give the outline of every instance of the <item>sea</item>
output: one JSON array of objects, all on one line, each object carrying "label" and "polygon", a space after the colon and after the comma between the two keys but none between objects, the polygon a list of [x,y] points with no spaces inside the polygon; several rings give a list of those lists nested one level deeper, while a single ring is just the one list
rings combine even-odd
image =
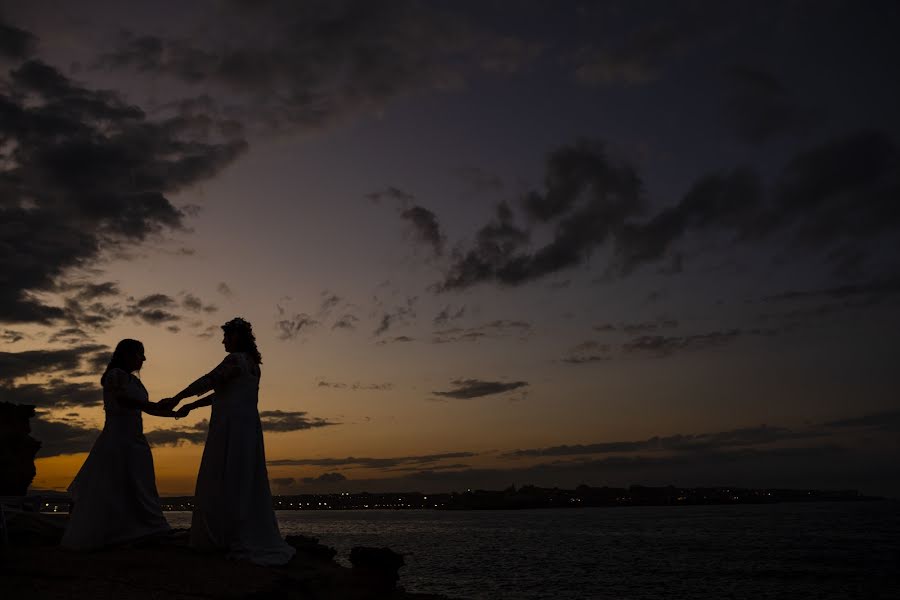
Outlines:
[{"label": "sea", "polygon": [[[400,585],[408,591],[444,594],[457,599],[613,599],[617,600],[708,599],[900,599],[900,501],[864,501],[751,505],[640,507],[477,511],[385,510],[277,511],[282,534],[304,534],[338,550],[338,561],[346,564],[352,546],[388,547],[405,555],[405,566],[400,569]],[[166,512],[172,527],[189,527],[190,513]]]}]

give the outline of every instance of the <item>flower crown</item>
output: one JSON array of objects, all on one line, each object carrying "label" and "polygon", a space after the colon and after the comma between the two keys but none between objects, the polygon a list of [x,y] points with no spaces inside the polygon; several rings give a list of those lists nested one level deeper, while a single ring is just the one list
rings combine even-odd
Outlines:
[{"label": "flower crown", "polygon": [[249,322],[244,319],[240,317],[236,317],[222,325],[221,328],[226,331],[230,330],[239,329],[243,329],[247,331],[252,331],[252,326]]}]

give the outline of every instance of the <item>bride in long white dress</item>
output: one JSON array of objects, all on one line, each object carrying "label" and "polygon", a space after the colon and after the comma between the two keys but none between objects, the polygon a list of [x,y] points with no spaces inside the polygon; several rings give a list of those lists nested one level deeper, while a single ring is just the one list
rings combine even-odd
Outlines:
[{"label": "bride in long white dress", "polygon": [[146,388],[132,372],[139,370],[145,359],[143,344],[137,340],[125,339],[118,343],[102,379],[105,424],[83,465],[69,487],[74,503],[61,545],[72,549],[92,549],[131,541],[168,532],[170,528],[161,511],[156,486],[152,455],[149,445],[143,434],[142,411],[159,416],[175,416],[167,407],[150,402]]},{"label": "bride in long white dress", "polygon": [[171,399],[176,404],[186,397],[201,395],[211,390],[215,392],[180,408],[175,414],[180,417],[199,407],[212,405],[208,432],[197,480],[189,544],[196,549],[225,550],[229,558],[244,559],[260,565],[278,565],[287,563],[296,551],[281,538],[273,508],[266,466],[262,429],[257,406],[261,358],[250,323],[237,317],[224,325],[223,343],[228,354],[220,364]]}]

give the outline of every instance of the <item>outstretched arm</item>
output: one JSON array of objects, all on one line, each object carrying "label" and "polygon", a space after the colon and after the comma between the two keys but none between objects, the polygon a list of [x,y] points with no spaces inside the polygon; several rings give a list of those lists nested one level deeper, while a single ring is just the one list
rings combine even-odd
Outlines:
[{"label": "outstretched arm", "polygon": [[211,405],[215,400],[215,393],[211,393],[191,403],[185,404],[172,414],[177,418],[182,418],[190,413],[194,409]]},{"label": "outstretched arm", "polygon": [[[201,395],[211,390],[240,375],[240,363],[238,357],[231,353],[213,370],[195,381],[171,398],[168,398],[161,401],[166,406],[173,408],[184,399],[188,397]],[[203,404],[199,406],[204,406],[209,404]]]}]

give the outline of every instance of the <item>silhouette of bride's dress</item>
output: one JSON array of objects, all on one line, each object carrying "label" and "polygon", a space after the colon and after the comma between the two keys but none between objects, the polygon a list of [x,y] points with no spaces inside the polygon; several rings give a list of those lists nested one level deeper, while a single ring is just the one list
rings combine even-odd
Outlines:
[{"label": "silhouette of bride's dress", "polygon": [[147,401],[148,393],[138,378],[120,369],[113,368],[104,376],[103,391],[105,423],[87,458],[68,489],[73,498],[74,504],[61,545],[77,549],[90,549],[135,540],[146,536],[168,532],[170,528],[160,509],[151,451],[143,433],[142,414],[139,408],[121,405],[117,398],[123,395],[139,401]]},{"label": "silhouette of bride's dress", "polygon": [[229,558],[242,559],[264,565],[277,565],[287,563],[296,551],[281,538],[273,508],[266,466],[262,429],[257,407],[260,375],[259,367],[243,352],[232,352],[214,370],[193,385],[215,390],[215,399],[212,403],[208,433],[196,485],[190,540],[191,547],[202,549],[226,549]]}]

